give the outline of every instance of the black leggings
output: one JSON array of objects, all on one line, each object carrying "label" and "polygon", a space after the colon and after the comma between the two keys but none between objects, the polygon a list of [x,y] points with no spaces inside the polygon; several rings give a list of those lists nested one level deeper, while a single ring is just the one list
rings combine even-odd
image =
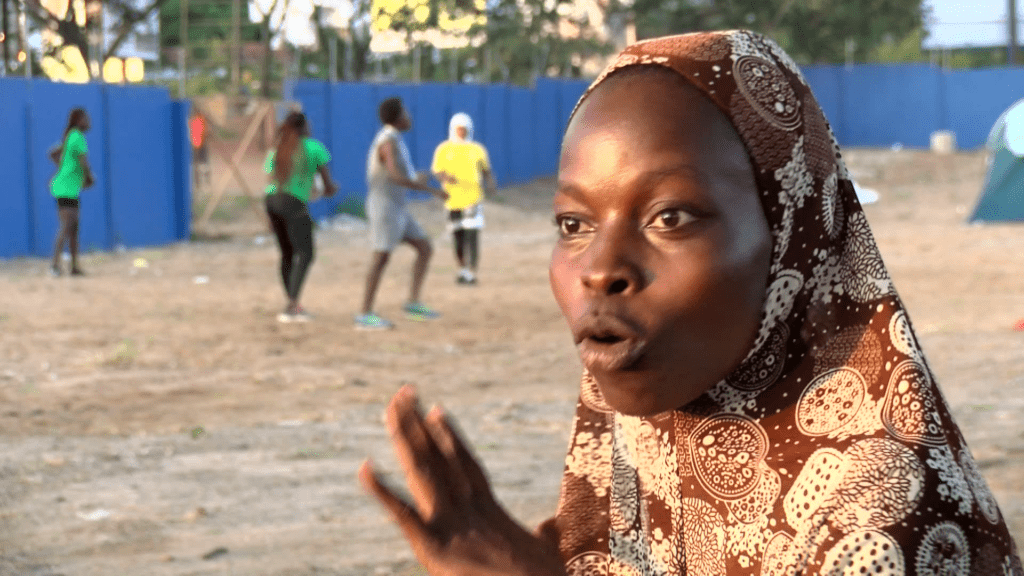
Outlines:
[{"label": "black leggings", "polygon": [[57,198],[58,214],[60,225],[55,241],[52,262],[52,267],[58,267],[60,260],[60,255],[66,241],[71,255],[72,269],[77,269],[79,237],[79,200],[69,198]]},{"label": "black leggings", "polygon": [[458,260],[461,265],[475,271],[477,269],[479,256],[479,238],[480,234],[478,229],[457,229],[453,232],[456,255]]},{"label": "black leggings", "polygon": [[272,227],[281,250],[281,275],[285,291],[291,303],[297,302],[302,286],[314,257],[313,224],[305,204],[293,195],[287,193],[279,192],[266,196],[266,206]]}]

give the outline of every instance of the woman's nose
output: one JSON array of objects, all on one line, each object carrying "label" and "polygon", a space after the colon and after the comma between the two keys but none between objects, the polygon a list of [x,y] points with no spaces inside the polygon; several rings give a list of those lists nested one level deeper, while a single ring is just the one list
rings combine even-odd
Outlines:
[{"label": "woman's nose", "polygon": [[638,261],[640,254],[639,249],[626,233],[610,233],[603,235],[599,233],[588,249],[591,254],[589,262],[583,271],[581,280],[584,286],[596,294],[609,295],[630,295],[642,289],[644,281],[644,274]]}]

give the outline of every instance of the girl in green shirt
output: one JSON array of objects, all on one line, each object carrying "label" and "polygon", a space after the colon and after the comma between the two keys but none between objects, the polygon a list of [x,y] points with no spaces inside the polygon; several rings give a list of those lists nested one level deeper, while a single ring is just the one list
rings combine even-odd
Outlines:
[{"label": "girl in green shirt", "polygon": [[93,185],[94,178],[87,161],[88,148],[84,133],[90,129],[90,119],[83,108],[75,108],[70,112],[68,122],[60,147],[51,152],[51,159],[58,164],[58,170],[50,183],[51,193],[56,200],[60,225],[55,242],[51,267],[51,275],[61,276],[60,257],[65,242],[67,242],[71,257],[71,276],[84,275],[78,264],[79,199],[80,191]]},{"label": "girl in green shirt", "polygon": [[312,190],[314,175],[318,172],[324,181],[324,196],[332,196],[337,189],[327,167],[331,156],[322,144],[309,136],[309,126],[305,116],[300,112],[292,112],[285,119],[280,129],[277,148],[266,158],[265,171],[272,176],[267,189],[266,206],[270,222],[281,250],[280,271],[288,302],[284,311],[278,315],[278,321],[285,323],[309,321],[310,317],[299,304],[299,293],[314,257],[313,224],[307,206]]}]

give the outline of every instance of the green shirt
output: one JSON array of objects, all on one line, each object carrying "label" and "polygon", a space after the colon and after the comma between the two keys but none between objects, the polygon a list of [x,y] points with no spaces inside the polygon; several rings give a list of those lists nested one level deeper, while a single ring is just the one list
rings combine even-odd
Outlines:
[{"label": "green shirt", "polygon": [[84,181],[84,171],[81,163],[78,158],[88,153],[88,149],[85,137],[79,129],[73,128],[68,134],[63,146],[59,168],[51,183],[51,193],[56,198],[78,198]]},{"label": "green shirt", "polygon": [[[293,195],[304,203],[308,203],[313,185],[313,179],[318,168],[330,162],[331,158],[330,154],[324,146],[315,139],[306,137],[302,141],[302,146],[296,150],[293,156],[293,166],[291,174],[287,182],[283,187],[283,191]],[[266,158],[264,169],[267,174],[273,175],[275,154],[272,150]],[[266,189],[267,194],[277,193],[277,184],[273,179]]]}]

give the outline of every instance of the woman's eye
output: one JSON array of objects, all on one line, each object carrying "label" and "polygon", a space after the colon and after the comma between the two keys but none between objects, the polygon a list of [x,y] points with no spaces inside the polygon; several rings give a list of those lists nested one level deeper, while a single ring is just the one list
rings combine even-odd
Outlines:
[{"label": "woman's eye", "polygon": [[564,237],[575,235],[585,231],[585,226],[579,219],[569,216],[556,217],[556,223],[559,229],[560,235]]},{"label": "woman's eye", "polygon": [[672,230],[684,225],[694,220],[694,217],[686,211],[681,209],[666,209],[657,214],[649,226],[651,228],[663,230]]}]

